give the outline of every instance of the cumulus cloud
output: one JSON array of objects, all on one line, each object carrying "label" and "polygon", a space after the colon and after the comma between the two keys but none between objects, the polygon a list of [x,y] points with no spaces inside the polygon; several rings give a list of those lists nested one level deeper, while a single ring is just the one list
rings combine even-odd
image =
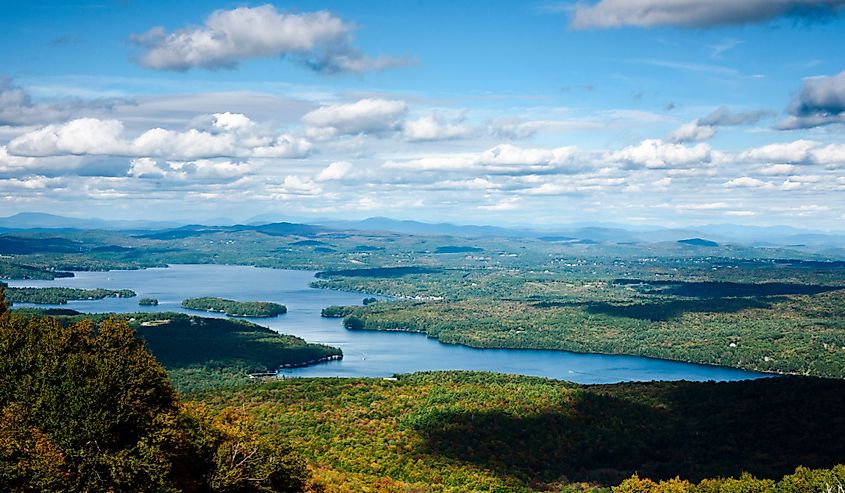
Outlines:
[{"label": "cumulus cloud", "polygon": [[705,141],[710,139],[718,132],[715,126],[701,124],[700,120],[695,120],[682,125],[671,134],[669,138],[671,141],[676,143],[698,141]]},{"label": "cumulus cloud", "polygon": [[279,186],[275,187],[274,192],[281,195],[318,196],[322,191],[321,186],[316,183],[311,179],[294,175],[287,175]]},{"label": "cumulus cloud", "polygon": [[757,169],[757,172],[762,175],[769,176],[775,176],[788,175],[792,174],[797,170],[796,166],[788,164],[776,164],[762,167]]},{"label": "cumulus cloud", "polygon": [[791,115],[779,123],[779,128],[786,130],[793,129],[809,128],[837,123],[845,123],[845,70],[834,76],[812,78],[805,80],[799,92],[790,105],[788,110]]},{"label": "cumulus cloud", "polygon": [[388,161],[382,166],[387,169],[395,169],[413,171],[445,171],[460,172],[481,171],[492,174],[519,174],[556,172],[560,173],[575,172],[581,169],[577,159],[577,151],[575,147],[571,146],[550,149],[540,148],[523,148],[508,144],[502,144],[479,153],[460,153],[442,156],[428,157],[403,161]]},{"label": "cumulus cloud", "polygon": [[724,187],[735,188],[770,188],[773,186],[771,183],[760,180],[755,178],[749,177],[741,177],[734,179],[730,180],[724,183]]},{"label": "cumulus cloud", "polygon": [[[580,176],[578,177],[567,177],[567,181],[549,182],[545,182],[524,192],[529,195],[539,195],[543,196],[562,195],[591,191],[605,191],[623,186],[629,181],[625,178],[621,177],[610,177]],[[666,184],[671,183],[671,179],[667,178],[659,181],[666,181]],[[659,187],[663,185],[660,183],[653,183]]]},{"label": "cumulus cloud", "polygon": [[353,103],[326,105],[305,114],[301,119],[303,123],[310,126],[306,133],[311,137],[317,139],[326,139],[341,135],[378,134],[399,130],[402,125],[404,117],[408,110],[407,105],[404,101],[377,99],[363,99]]},{"label": "cumulus cloud", "polygon": [[405,63],[401,60],[389,57],[369,58],[352,45],[354,26],[327,11],[304,13],[281,13],[268,4],[256,7],[241,7],[230,10],[217,10],[209,15],[202,26],[185,28],[168,33],[161,27],[155,27],[130,39],[143,50],[137,60],[144,66],[152,69],[184,71],[194,68],[214,69],[234,68],[243,60],[272,57],[290,57],[319,72],[358,72],[381,69]]},{"label": "cumulus cloud", "polygon": [[845,166],[845,144],[823,144],[819,142],[810,140],[797,140],[792,142],[771,144],[749,149],[738,154],[738,159],[748,162],[786,164],[809,164]]},{"label": "cumulus cloud", "polygon": [[611,152],[606,155],[607,161],[619,162],[638,167],[655,168],[680,168],[698,165],[706,165],[720,161],[723,156],[717,151],[712,150],[709,145],[701,143],[694,146],[687,146],[665,142],[659,139],[647,139],[636,145],[626,147],[619,151]]},{"label": "cumulus cloud", "polygon": [[472,130],[468,127],[463,125],[447,123],[435,118],[431,116],[425,116],[414,120],[409,120],[404,123],[402,133],[404,138],[409,141],[435,141],[455,139],[467,136]]},{"label": "cumulus cloud", "polygon": [[345,161],[338,161],[332,163],[318,174],[317,181],[333,181],[340,180],[347,176],[352,169],[352,163]]},{"label": "cumulus cloud", "polygon": [[7,149],[12,154],[20,156],[41,157],[59,155],[72,155],[95,154],[99,155],[122,154],[126,145],[119,140],[123,130],[123,124],[116,120],[102,120],[94,118],[81,118],[62,124],[52,124],[27,133],[14,139],[8,144]]},{"label": "cumulus cloud", "polygon": [[817,142],[809,140],[797,140],[789,143],[779,143],[769,144],[744,151],[739,154],[739,158],[745,161],[758,162],[791,163],[808,163],[811,159],[811,151],[819,145]]},{"label": "cumulus cloud", "polygon": [[307,155],[311,147],[307,140],[287,134],[277,135],[267,135],[254,132],[254,125],[243,115],[222,113],[212,115],[210,127],[204,130],[190,129],[186,131],[177,131],[160,128],[149,129],[133,139],[127,137],[122,121],[111,119],[82,118],[61,124],[52,124],[22,135],[9,142],[7,149],[11,155],[35,157],[70,155],[103,155],[137,157],[158,157],[186,160],[219,157],[260,157],[299,158]]},{"label": "cumulus cloud", "polygon": [[750,124],[754,123],[770,113],[761,110],[744,112],[732,112],[729,108],[722,106],[702,118],[696,119],[681,126],[670,135],[670,140],[677,143],[683,142],[700,141],[708,140],[717,134],[718,127],[727,126],[736,126]]},{"label": "cumulus cloud", "polygon": [[7,151],[6,146],[0,146],[0,172],[6,172],[14,170],[23,169],[30,167],[36,163],[36,159],[29,157],[25,157],[10,155]]},{"label": "cumulus cloud", "polygon": [[184,180],[210,182],[228,182],[242,177],[254,171],[255,167],[252,163],[248,162],[241,163],[228,160],[216,160],[204,159],[192,161],[170,161],[160,162],[152,158],[144,157],[131,160],[127,175],[137,178],[148,179]]},{"label": "cumulus cloud", "polygon": [[64,182],[62,178],[51,178],[40,175],[30,176],[22,178],[12,178],[0,180],[0,190],[30,191],[37,190],[54,190],[63,186]]},{"label": "cumulus cloud", "polygon": [[667,26],[698,28],[764,22],[784,16],[812,19],[822,16],[837,14],[845,5],[845,0],[710,0],[705,2],[698,0],[600,0],[595,3],[576,3],[570,25],[576,29],[603,28],[615,28],[627,26],[644,27]]},{"label": "cumulus cloud", "polygon": [[494,212],[501,211],[510,211],[519,209],[521,207],[522,199],[519,197],[508,197],[494,203],[478,206],[478,209],[488,211]]}]

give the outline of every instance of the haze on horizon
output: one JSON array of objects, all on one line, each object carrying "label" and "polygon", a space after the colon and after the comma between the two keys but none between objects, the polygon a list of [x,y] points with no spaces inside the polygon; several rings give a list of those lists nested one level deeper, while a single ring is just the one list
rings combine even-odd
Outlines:
[{"label": "haze on horizon", "polygon": [[379,216],[434,222],[547,225],[589,221],[672,226],[713,223],[792,226],[840,231],[845,215],[845,21],[845,0],[753,0],[737,1],[619,0],[509,2],[289,2],[86,1],[4,2],[0,40],[0,217],[26,211],[110,219],[246,218],[264,214],[319,218],[356,219]]}]

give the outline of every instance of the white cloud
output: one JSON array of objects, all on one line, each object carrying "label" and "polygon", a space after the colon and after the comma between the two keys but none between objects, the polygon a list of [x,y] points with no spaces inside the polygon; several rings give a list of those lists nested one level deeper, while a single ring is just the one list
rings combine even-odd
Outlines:
[{"label": "white cloud", "polygon": [[483,171],[491,173],[515,174],[545,172],[556,170],[563,172],[577,170],[577,149],[571,146],[551,149],[537,148],[523,148],[508,144],[502,144],[479,153],[460,153],[448,155],[428,157],[403,161],[387,161],[382,167],[389,169],[398,169],[414,171]]},{"label": "white cloud", "polygon": [[252,8],[248,7],[214,11],[206,18],[203,26],[180,29],[168,34],[162,27],[156,27],[139,36],[134,36],[130,39],[143,49],[138,62],[151,69],[184,71],[194,68],[216,69],[233,68],[244,60],[273,57],[292,57],[313,69],[322,72],[359,72],[384,68],[404,63],[400,60],[387,57],[369,58],[352,46],[353,26],[328,11],[304,13],[281,13],[268,4]]},{"label": "white cloud", "polygon": [[522,199],[519,197],[509,197],[492,204],[488,204],[479,206],[478,209],[494,212],[503,211],[510,211],[519,209],[521,205]]},{"label": "white cloud", "polygon": [[217,113],[212,115],[212,127],[223,131],[236,132],[244,132],[252,130],[255,125],[246,115],[235,113],[226,112],[224,113]]},{"label": "white cloud", "polygon": [[310,179],[301,177],[294,175],[289,175],[284,178],[284,180],[278,191],[284,194],[303,195],[317,195],[322,191],[321,187],[316,183]]},{"label": "white cloud", "polygon": [[678,143],[696,141],[703,141],[708,140],[714,136],[717,132],[716,127],[708,125],[701,125],[698,119],[682,125],[671,134],[669,138],[673,142]]},{"label": "white cloud", "polygon": [[794,163],[803,163],[809,160],[813,149],[818,146],[817,142],[806,140],[798,140],[788,143],[780,143],[770,144],[744,151],[739,155],[740,159],[748,161],[757,162]]},{"label": "white cloud", "polygon": [[190,129],[186,131],[176,131],[159,128],[150,129],[133,139],[126,137],[123,122],[114,119],[104,120],[92,118],[77,119],[63,124],[53,124],[17,137],[8,144],[8,151],[13,155],[35,157],[69,155],[103,155],[137,157],[159,157],[185,160],[218,157],[258,157],[297,158],[306,156],[312,147],[306,140],[289,135],[266,135],[252,132],[254,127],[244,115],[223,113],[212,115],[212,130]]},{"label": "white cloud", "polygon": [[332,181],[341,180],[349,174],[352,168],[352,163],[345,161],[338,161],[332,163],[318,174],[317,181],[323,182],[324,181]]},{"label": "white cloud", "polygon": [[476,178],[465,180],[446,180],[435,182],[426,188],[440,190],[493,190],[501,188],[498,184],[488,179],[476,177]]},{"label": "white cloud", "polygon": [[741,177],[734,179],[730,180],[724,183],[724,187],[735,188],[772,188],[773,186],[770,182],[766,182],[755,178],[747,177]]},{"label": "white cloud", "polygon": [[699,0],[600,0],[596,3],[579,2],[575,5],[571,26],[577,29],[598,28],[611,28],[627,26],[647,27],[660,26],[674,26],[699,28],[760,22],[786,15],[812,17],[821,13],[834,12],[840,10],[845,3],[843,0],[712,0],[704,2]]},{"label": "white cloud", "polygon": [[796,190],[802,188],[803,184],[802,182],[794,181],[790,179],[785,180],[780,186],[781,190],[787,191]]},{"label": "white cloud", "polygon": [[330,105],[323,106],[305,114],[302,118],[302,122],[312,127],[308,131],[308,135],[314,138],[329,138],[339,135],[378,134],[399,129],[403,118],[407,111],[407,104],[403,101],[376,99],[363,99],[353,103]]},{"label": "white cloud", "polygon": [[788,175],[794,173],[797,167],[789,164],[775,164],[773,165],[765,166],[761,167],[756,170],[759,174],[767,176],[775,176]]},{"label": "white cloud", "polygon": [[739,153],[738,158],[743,161],[750,162],[798,164],[845,165],[845,144],[833,144],[823,145],[817,141],[807,140],[798,140],[791,142],[770,144],[750,149]]},{"label": "white cloud", "polygon": [[36,163],[36,159],[29,157],[22,157],[8,154],[6,146],[0,146],[0,172],[4,172],[13,170],[24,169],[30,167]]},{"label": "white cloud", "polygon": [[[525,193],[529,195],[561,195],[589,191],[604,191],[621,187],[627,185],[624,191],[639,191],[640,187],[627,184],[627,179],[619,177],[617,178],[586,176],[580,176],[576,177],[567,177],[565,181],[549,182],[545,182],[536,187],[526,190]],[[660,187],[663,185],[658,183],[656,186]],[[666,179],[669,183],[672,179]]]},{"label": "white cloud", "polygon": [[723,202],[710,202],[712,203],[688,204],[682,204],[675,206],[676,209],[681,210],[710,210],[725,209],[731,207],[730,204]]},{"label": "white cloud", "polygon": [[60,178],[50,178],[38,175],[40,176],[30,176],[22,178],[13,178],[0,180],[0,190],[24,190],[24,191],[53,189],[61,187],[64,181]]},{"label": "white cloud", "polygon": [[39,157],[59,155],[76,155],[91,154],[106,155],[113,154],[122,155],[126,145],[120,140],[124,125],[118,120],[103,120],[92,118],[81,118],[62,124],[52,124],[13,139],[7,146],[7,150],[16,155],[22,156]]},{"label": "white cloud", "polygon": [[814,162],[818,164],[845,166],[845,144],[830,144],[813,150],[812,154]]},{"label": "white cloud", "polygon": [[254,171],[256,167],[250,162],[241,163],[218,159],[202,159],[191,161],[170,161],[160,162],[148,157],[132,159],[127,175],[137,178],[176,181],[207,182],[230,182],[238,179]]},{"label": "white cloud", "polygon": [[627,147],[622,150],[608,153],[606,157],[610,161],[626,163],[637,166],[643,166],[647,168],[662,168],[687,167],[695,165],[708,164],[721,160],[722,156],[717,151],[713,151],[709,145],[701,143],[690,147],[678,144],[667,143],[659,139],[647,139],[636,145]]},{"label": "white cloud", "polygon": [[402,133],[404,138],[409,141],[434,141],[454,139],[463,137],[468,135],[471,130],[465,125],[445,123],[431,116],[425,116],[415,120],[411,120],[404,123]]},{"label": "white cloud", "polygon": [[132,160],[130,163],[130,168],[127,174],[137,178],[164,178],[166,171],[158,166],[158,164],[154,159],[145,157]]}]

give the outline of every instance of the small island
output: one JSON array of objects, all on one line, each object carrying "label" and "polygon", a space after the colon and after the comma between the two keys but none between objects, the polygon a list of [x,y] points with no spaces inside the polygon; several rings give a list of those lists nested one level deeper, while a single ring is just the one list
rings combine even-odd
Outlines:
[{"label": "small island", "polygon": [[139,305],[142,306],[157,306],[159,303],[157,299],[151,298],[141,298],[139,301]]},{"label": "small island", "polygon": [[98,300],[106,298],[130,298],[136,296],[135,292],[129,289],[111,290],[98,288],[96,289],[86,289],[62,287],[45,287],[41,288],[27,287],[5,287],[6,300],[15,303],[54,304],[67,304],[68,301],[75,300]]},{"label": "small island", "polygon": [[[357,306],[348,306],[332,305],[321,309],[321,316],[324,318],[344,318],[352,314],[356,310]],[[362,300],[362,305],[365,306],[369,305],[378,301],[378,299],[374,297],[367,297]]]},{"label": "small island", "polygon": [[356,307],[354,306],[347,306],[331,305],[321,310],[321,316],[324,318],[343,318],[349,315],[353,312]]},{"label": "small island", "polygon": [[182,307],[187,309],[211,312],[217,312],[224,313],[229,316],[236,317],[267,318],[276,316],[287,312],[286,306],[280,304],[269,302],[244,302],[214,297],[200,297],[187,299],[182,302]]}]

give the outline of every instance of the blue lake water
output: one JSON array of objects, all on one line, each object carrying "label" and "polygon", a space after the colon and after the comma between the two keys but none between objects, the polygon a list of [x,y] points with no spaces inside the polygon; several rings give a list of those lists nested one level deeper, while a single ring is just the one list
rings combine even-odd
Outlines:
[{"label": "blue lake water", "polygon": [[[179,305],[183,299],[201,296],[214,296],[245,301],[270,301],[285,304],[289,313],[275,317],[250,320],[282,333],[294,334],[308,341],[341,347],[344,359],[298,369],[284,370],[283,375],[309,377],[388,377],[394,374],[430,370],[480,370],[548,377],[582,383],[611,383],[624,381],[679,380],[705,381],[709,380],[726,381],[763,377],[763,374],[727,368],[683,363],[632,356],[585,354],[549,350],[477,349],[440,343],[421,334],[395,332],[351,331],[344,329],[339,319],[325,319],[320,316],[321,309],[330,305],[359,305],[366,294],[314,289],[308,286],[314,278],[314,272],[258,268],[245,266],[193,265],[174,265],[168,268],[131,271],[77,272],[75,277],[46,281],[9,281],[9,285],[38,287],[59,286],[82,288],[132,289],[139,295],[135,298],[73,301],[65,305],[37,305],[43,307],[64,307],[87,313],[108,312],[154,312],[175,311],[212,317],[225,315],[185,310]],[[160,305],[152,307],[137,306],[141,297],[157,298]]]}]

